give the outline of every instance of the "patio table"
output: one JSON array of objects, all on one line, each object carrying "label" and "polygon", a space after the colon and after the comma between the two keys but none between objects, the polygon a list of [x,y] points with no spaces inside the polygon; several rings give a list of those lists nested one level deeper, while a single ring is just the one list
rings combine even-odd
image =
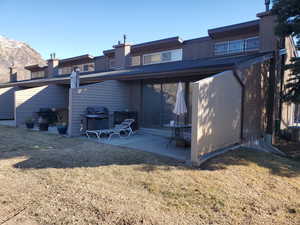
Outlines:
[{"label": "patio table", "polygon": [[181,135],[184,130],[188,128],[190,128],[192,127],[191,124],[178,124],[174,123],[176,124],[165,124],[164,127],[167,128],[171,129],[172,133],[171,131],[171,136],[169,141],[167,145],[168,146],[174,141],[175,141],[177,145],[177,141],[180,140],[186,140],[181,136],[183,135]]}]

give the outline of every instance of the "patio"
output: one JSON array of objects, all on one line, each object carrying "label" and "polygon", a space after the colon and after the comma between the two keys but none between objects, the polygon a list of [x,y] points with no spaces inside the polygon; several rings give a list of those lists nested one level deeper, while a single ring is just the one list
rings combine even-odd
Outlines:
[{"label": "patio", "polygon": [[16,125],[16,124],[15,120],[0,120],[0,125],[12,127],[15,127]]},{"label": "patio", "polygon": [[[129,137],[125,137],[121,138],[117,136],[113,136],[109,142],[107,138],[103,138],[100,143],[114,145],[116,146],[129,148],[142,151],[149,152],[161,155],[170,157],[175,159],[189,162],[191,158],[190,154],[191,154],[191,147],[186,148],[182,147],[176,147],[174,142],[168,145],[169,140],[166,136],[160,135],[156,135],[140,130],[133,135]],[[93,141],[98,142],[97,138],[89,138]]]}]

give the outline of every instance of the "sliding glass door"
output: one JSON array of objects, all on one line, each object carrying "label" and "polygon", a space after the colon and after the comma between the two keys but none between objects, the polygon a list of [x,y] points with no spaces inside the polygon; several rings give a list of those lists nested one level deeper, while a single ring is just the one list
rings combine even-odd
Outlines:
[{"label": "sliding glass door", "polygon": [[[168,83],[156,83],[146,82],[143,84],[142,103],[142,126],[146,128],[162,128],[165,124],[169,124],[171,120],[176,120],[176,116],[173,111],[175,105],[178,82]],[[183,83],[184,91],[189,84],[187,83]],[[186,97],[186,102],[187,106],[189,105],[189,99],[187,95]],[[190,114],[186,114],[181,120],[186,120],[186,117]],[[185,90],[186,95],[189,93],[186,91]],[[186,107],[189,109],[190,107]]]}]

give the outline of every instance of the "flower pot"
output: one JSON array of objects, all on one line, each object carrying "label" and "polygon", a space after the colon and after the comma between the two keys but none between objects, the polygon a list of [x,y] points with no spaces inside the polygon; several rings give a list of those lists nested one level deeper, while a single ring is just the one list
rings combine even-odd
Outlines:
[{"label": "flower pot", "polygon": [[49,124],[47,123],[39,123],[39,130],[42,131],[48,131]]},{"label": "flower pot", "polygon": [[57,129],[59,133],[59,134],[64,135],[67,133],[68,126],[66,125],[57,125]]},{"label": "flower pot", "polygon": [[30,122],[27,122],[25,123],[27,128],[29,129],[33,129],[34,127],[34,123]]}]

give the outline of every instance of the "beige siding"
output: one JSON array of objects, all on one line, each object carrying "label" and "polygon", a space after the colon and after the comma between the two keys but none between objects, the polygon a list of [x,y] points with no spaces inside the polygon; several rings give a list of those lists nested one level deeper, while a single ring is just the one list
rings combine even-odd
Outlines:
[{"label": "beige siding", "polygon": [[83,86],[79,88],[75,89],[70,89],[69,102],[69,134],[72,136],[77,136],[81,134],[80,125],[83,118],[82,115],[85,111],[88,106],[106,106],[111,113],[118,110],[124,110],[129,109],[129,105],[130,100],[129,95],[130,91],[129,90],[130,85],[126,83],[117,81],[106,81],[104,82],[95,84]]},{"label": "beige siding", "polygon": [[192,84],[193,96],[192,125],[192,148],[191,157],[192,161],[195,165],[199,165],[199,159],[203,156],[217,150],[240,142],[241,128],[241,115],[242,93],[242,87],[234,76],[232,71],[226,71],[211,77],[204,79]]},{"label": "beige siding", "polygon": [[277,38],[274,33],[275,29],[274,30],[276,23],[276,17],[274,16],[265,16],[261,18],[260,23],[259,33],[260,39],[260,43],[261,47],[260,50],[261,52],[272,51],[276,50],[276,46]]},{"label": "beige siding", "polygon": [[10,87],[8,88],[1,88],[0,91],[0,119],[6,119],[6,120],[10,119],[14,119],[14,95],[15,91],[19,90],[21,88],[15,87]]},{"label": "beige siding", "polygon": [[256,63],[246,68],[240,69],[238,72],[245,87],[244,90],[244,96],[243,135],[246,142],[249,139],[255,139],[260,137],[264,134],[266,127],[267,118],[266,111],[268,84],[269,73],[268,75],[269,63]]},{"label": "beige siding", "polygon": [[[288,126],[293,125],[294,121],[294,111],[295,105],[290,103],[284,102],[282,105],[281,125],[281,129],[286,129]],[[285,64],[290,64],[291,57],[292,58],[297,56],[297,53],[293,42],[290,37],[287,37],[285,40],[285,47],[287,51],[287,55],[285,59]],[[284,73],[283,82],[285,86],[287,83],[287,81],[290,77],[290,71],[288,70],[287,69]],[[284,92],[286,91],[284,90],[283,90]]]},{"label": "beige siding", "polygon": [[40,108],[68,108],[68,89],[69,88],[55,85],[48,85],[50,86],[45,86],[16,91],[15,94],[15,117],[17,126],[23,124],[28,117],[35,116],[35,112],[39,111]]}]

